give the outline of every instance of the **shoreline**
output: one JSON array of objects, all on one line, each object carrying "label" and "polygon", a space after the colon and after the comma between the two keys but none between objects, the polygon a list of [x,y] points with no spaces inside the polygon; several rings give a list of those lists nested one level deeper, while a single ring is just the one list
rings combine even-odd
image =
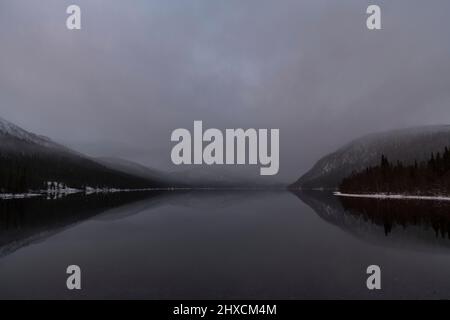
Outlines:
[{"label": "shoreline", "polygon": [[88,190],[74,189],[69,188],[50,192],[45,190],[35,191],[30,191],[26,193],[0,193],[0,200],[21,199],[26,199],[40,197],[52,197],[56,198],[70,195],[79,194],[86,196],[97,194],[105,194],[124,193],[141,192],[164,191],[172,192],[181,191],[286,191],[286,188],[280,187],[276,188],[256,187],[154,187],[156,188],[132,189],[92,189]]},{"label": "shoreline", "polygon": [[439,201],[450,201],[450,196],[423,196],[413,195],[391,194],[356,194],[337,192],[333,192],[334,197],[335,196],[341,197],[362,198],[383,199],[406,200],[418,200]]},{"label": "shoreline", "polygon": [[38,197],[58,197],[67,196],[75,194],[82,194],[86,196],[97,194],[127,193],[132,192],[142,192],[153,191],[166,190],[168,189],[157,188],[135,189],[113,189],[115,188],[107,189],[95,189],[85,190],[68,188],[54,191],[47,191],[43,190],[39,191],[30,191],[26,193],[0,193],[0,200],[21,199],[26,199]]}]

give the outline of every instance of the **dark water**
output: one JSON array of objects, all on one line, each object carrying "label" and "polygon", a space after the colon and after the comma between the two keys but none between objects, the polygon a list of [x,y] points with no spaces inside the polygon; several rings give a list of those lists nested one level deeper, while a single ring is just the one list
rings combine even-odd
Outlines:
[{"label": "dark water", "polygon": [[[294,194],[287,191],[237,191],[231,192],[199,191],[139,194],[72,196],[56,200],[34,199],[0,201],[0,298],[54,298],[65,299],[98,298],[195,299],[297,299],[322,298],[332,299],[355,298],[359,299],[402,298],[450,298],[450,204],[413,201],[341,200],[329,194],[316,192]],[[66,290],[66,267],[73,263],[82,268],[82,291]],[[382,290],[374,292],[366,288],[366,267],[373,263],[382,268]]]}]

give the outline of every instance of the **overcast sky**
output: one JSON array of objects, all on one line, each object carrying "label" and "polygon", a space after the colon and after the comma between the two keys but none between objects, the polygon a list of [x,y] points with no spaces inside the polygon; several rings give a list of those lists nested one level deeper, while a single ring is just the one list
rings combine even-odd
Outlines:
[{"label": "overcast sky", "polygon": [[[280,128],[280,174],[275,179],[294,181],[320,157],[352,139],[367,133],[415,125],[450,123],[450,0],[421,0],[369,1],[381,5],[383,31],[368,31],[365,24],[368,1],[360,0],[325,1],[277,0],[74,0],[70,1],[52,0],[38,1],[0,0],[0,116],[34,132],[45,135],[94,156],[116,156],[137,161],[157,169],[175,170],[170,160],[170,133],[177,128],[192,128],[193,120],[203,120],[205,127],[232,128]],[[82,31],[68,31],[65,26],[66,6],[77,3],[82,9]],[[256,166],[248,174],[260,175]]]}]

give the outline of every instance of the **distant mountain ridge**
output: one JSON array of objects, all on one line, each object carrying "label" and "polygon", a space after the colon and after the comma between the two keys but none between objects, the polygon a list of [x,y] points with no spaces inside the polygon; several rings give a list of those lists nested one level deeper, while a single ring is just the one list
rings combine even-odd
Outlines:
[{"label": "distant mountain ridge", "polygon": [[136,162],[120,158],[108,157],[97,157],[92,159],[108,168],[126,173],[145,178],[151,179],[162,180],[167,179],[166,175],[161,172],[147,167],[143,165]]},{"label": "distant mountain ridge", "polygon": [[322,158],[306,173],[291,186],[291,188],[298,189],[315,189],[319,188],[328,189],[336,189],[342,180],[354,172],[361,171],[368,167],[378,164],[383,154],[389,158],[391,162],[401,161],[407,164],[411,164],[414,160],[421,161],[427,160],[432,152],[441,152],[446,147],[450,147],[450,125],[435,125],[403,129],[371,134],[355,140],[345,145],[334,152]]},{"label": "distant mountain ridge", "polygon": [[163,186],[180,188],[191,187],[193,186],[186,178],[183,174],[177,173],[168,173],[147,167],[139,163],[132,161],[120,158],[110,157],[97,157],[92,159],[96,160],[95,161],[111,169],[136,176],[144,178],[158,181],[162,182]]}]

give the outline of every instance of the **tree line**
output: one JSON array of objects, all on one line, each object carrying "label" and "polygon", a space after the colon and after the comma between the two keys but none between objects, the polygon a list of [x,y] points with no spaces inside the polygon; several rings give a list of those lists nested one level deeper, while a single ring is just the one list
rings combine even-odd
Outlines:
[{"label": "tree line", "polygon": [[0,193],[24,193],[34,190],[46,190],[48,187],[48,182],[56,182],[63,184],[72,188],[83,189],[87,187],[98,188],[127,188],[134,189],[151,187],[155,186],[155,182],[147,179],[137,177],[110,169],[90,160],[61,154],[56,156],[43,154],[24,154],[2,153],[0,156]]},{"label": "tree line", "polygon": [[436,195],[450,195],[450,151],[447,146],[443,152],[432,153],[429,160],[420,162],[415,161],[411,164],[405,164],[400,161],[392,162],[384,155],[381,156],[381,161],[378,165],[371,167],[367,167],[364,171],[354,173],[342,181],[339,188],[341,192],[354,193],[381,193],[421,195],[425,196]]}]

